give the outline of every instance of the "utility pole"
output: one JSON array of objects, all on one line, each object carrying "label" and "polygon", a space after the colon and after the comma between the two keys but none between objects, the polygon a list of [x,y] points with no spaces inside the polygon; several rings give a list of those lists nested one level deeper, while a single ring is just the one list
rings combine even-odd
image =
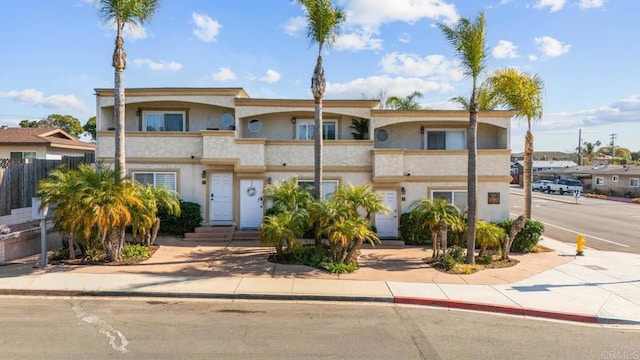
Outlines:
[{"label": "utility pole", "polygon": [[611,139],[610,142],[610,144],[612,148],[612,152],[611,154],[612,158],[612,162],[613,162],[613,158],[615,158],[615,140],[617,136],[617,134],[613,133],[609,135]]},{"label": "utility pole", "polygon": [[583,159],[582,144],[581,129],[579,129],[579,141],[577,151],[578,149],[579,165],[582,166],[583,164]]}]

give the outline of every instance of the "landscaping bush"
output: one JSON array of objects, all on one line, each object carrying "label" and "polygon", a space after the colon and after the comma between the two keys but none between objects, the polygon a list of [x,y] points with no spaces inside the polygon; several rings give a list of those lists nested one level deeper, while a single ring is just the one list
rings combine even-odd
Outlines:
[{"label": "landscaping bush", "polygon": [[428,229],[422,230],[419,222],[411,218],[410,213],[403,213],[400,218],[399,230],[401,239],[405,242],[406,245],[428,245],[432,244],[432,239],[430,231]]},{"label": "landscaping bush", "polygon": [[136,244],[128,243],[123,247],[122,254],[122,258],[136,258],[145,259],[149,257],[149,248],[144,245],[136,243]]},{"label": "landscaping bush", "polygon": [[181,216],[177,217],[173,215],[168,215],[167,211],[161,207],[158,210],[157,216],[161,219],[159,232],[167,234],[182,235],[189,232],[193,232],[196,227],[200,226],[202,221],[201,212],[201,207],[199,204],[190,202],[180,201]]},{"label": "landscaping bush", "polygon": [[443,254],[441,253],[435,256],[429,263],[433,267],[445,271],[449,271],[454,268],[457,263],[456,259],[448,252]]},{"label": "landscaping bush", "polygon": [[[523,253],[530,252],[538,243],[544,231],[544,225],[539,221],[528,219],[525,226],[516,236],[510,249],[511,252]],[[497,223],[497,225],[503,228],[508,233],[514,223],[514,219],[509,219]]]},{"label": "landscaping bush", "polygon": [[327,247],[323,245],[317,246],[315,244],[309,245],[299,246],[289,250],[295,264],[300,264],[309,266],[317,268],[323,268],[322,264],[330,261],[330,256]]}]

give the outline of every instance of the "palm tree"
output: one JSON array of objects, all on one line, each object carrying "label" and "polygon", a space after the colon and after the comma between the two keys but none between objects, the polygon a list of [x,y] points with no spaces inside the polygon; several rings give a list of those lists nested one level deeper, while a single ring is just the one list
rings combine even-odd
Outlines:
[{"label": "palm tree", "polygon": [[482,221],[478,221],[477,228],[477,238],[480,248],[479,256],[483,256],[486,250],[490,248],[493,249],[498,249],[502,243],[505,239],[505,230],[497,225],[495,224],[489,223]]},{"label": "palm tree", "polygon": [[54,213],[54,219],[61,229],[69,234],[78,236],[89,243],[95,235],[110,260],[119,260],[124,241],[124,228],[131,223],[133,217],[132,213],[144,206],[143,202],[138,198],[136,188],[137,184],[130,181],[120,179],[116,171],[99,165],[95,169],[86,164],[81,164],[77,170],[61,169],[53,171],[49,178],[41,180],[38,190],[38,194],[43,200],[44,205],[56,205],[57,209]]},{"label": "palm tree", "polygon": [[586,141],[583,143],[582,154],[587,156],[589,163],[587,164],[591,165],[593,158],[597,153],[598,151],[597,147],[598,149],[601,145],[601,143],[598,139],[595,143],[593,143]]},{"label": "palm tree", "polygon": [[124,71],[126,67],[126,54],[123,47],[124,41],[122,36],[125,26],[138,26],[150,20],[158,8],[158,0],[98,0],[99,11],[104,22],[109,23],[113,22],[116,26],[116,33],[115,46],[112,61],[112,65],[115,70],[114,83],[114,109],[115,131],[115,169],[120,178],[124,178],[126,174],[125,155],[125,102]]},{"label": "palm tree", "polygon": [[480,12],[478,16],[473,22],[463,17],[455,24],[451,26],[443,24],[437,24],[454,49],[461,62],[465,76],[472,77],[472,90],[469,105],[470,118],[467,141],[468,153],[468,226],[466,263],[471,264],[475,263],[474,250],[475,244],[477,213],[477,127],[479,107],[477,97],[477,84],[478,76],[484,71],[488,52],[485,39],[485,22],[484,13]]},{"label": "palm tree", "polygon": [[136,196],[142,200],[142,207],[132,210],[132,237],[135,242],[139,236],[141,242],[147,246],[153,245],[156,239],[160,225],[160,218],[157,216],[159,207],[165,209],[168,215],[180,216],[181,209],[180,208],[179,196],[177,192],[169,190],[162,186],[156,187],[150,184],[144,185],[140,184],[136,184]]},{"label": "palm tree", "polygon": [[510,68],[497,70],[489,77],[489,81],[504,105],[517,111],[516,117],[525,118],[527,122],[527,132],[525,138],[523,177],[524,201],[524,214],[527,219],[531,219],[532,193],[531,185],[532,179],[533,145],[533,136],[531,132],[531,122],[542,119],[543,109],[543,103],[542,96],[544,89],[544,84],[541,78],[536,74],[532,75]]},{"label": "palm tree", "polygon": [[341,30],[341,25],[346,19],[346,14],[341,8],[333,6],[331,0],[296,0],[306,9],[307,27],[307,36],[312,44],[318,43],[318,55],[311,82],[311,88],[315,103],[314,142],[314,176],[315,194],[317,199],[321,199],[322,195],[322,142],[323,138],[322,129],[322,101],[325,91],[326,83],[322,61],[322,51],[324,46],[330,47],[335,41]]},{"label": "palm tree", "polygon": [[457,207],[449,202],[445,199],[439,198],[432,201],[426,197],[413,203],[412,206],[411,216],[420,223],[423,229],[428,229],[431,233],[433,245],[433,257],[437,256],[440,251],[446,252],[447,246],[447,232],[450,227],[453,230],[458,230],[464,225]]},{"label": "palm tree", "polygon": [[423,94],[418,91],[414,91],[410,93],[410,94],[403,98],[396,96],[391,96],[387,98],[385,105],[390,108],[396,110],[418,110],[422,107],[416,102],[416,98],[422,98]]},{"label": "palm tree", "polygon": [[[498,109],[501,105],[495,92],[486,82],[482,82],[477,91],[477,95],[478,111],[490,111]],[[463,96],[455,96],[448,101],[459,104],[461,108],[465,110],[469,110],[469,102],[467,98]]]}]

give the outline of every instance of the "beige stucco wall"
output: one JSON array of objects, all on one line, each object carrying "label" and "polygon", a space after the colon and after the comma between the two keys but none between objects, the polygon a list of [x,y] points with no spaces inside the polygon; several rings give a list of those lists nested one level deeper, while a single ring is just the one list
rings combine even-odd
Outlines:
[{"label": "beige stucco wall", "polygon": [[[383,128],[388,134],[388,139],[385,141],[380,141],[374,136],[376,148],[391,148],[417,150],[424,148],[424,139],[425,135],[421,133],[421,128],[428,130],[442,130],[461,129],[466,130],[468,126],[459,122],[443,122],[439,121],[427,122],[417,122],[412,122],[395,124],[377,128],[376,131]],[[508,149],[508,131],[506,129],[489,124],[478,124],[478,130],[477,145],[478,149]]]}]

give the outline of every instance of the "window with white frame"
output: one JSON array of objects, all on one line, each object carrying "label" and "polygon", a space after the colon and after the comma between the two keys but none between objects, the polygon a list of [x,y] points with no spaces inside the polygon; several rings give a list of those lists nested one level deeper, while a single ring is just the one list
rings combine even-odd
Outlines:
[{"label": "window with white frame", "polygon": [[596,185],[604,185],[604,177],[596,177]]},{"label": "window with white frame", "polygon": [[[322,198],[326,200],[327,196],[333,193],[337,190],[338,184],[338,180],[326,180],[322,182]],[[309,191],[314,192],[315,187],[314,180],[298,180],[297,182],[298,186],[303,187],[309,189]]]},{"label": "window with white frame", "polygon": [[185,131],[186,127],[185,123],[186,115],[185,111],[144,111],[143,114],[143,124],[142,122],[143,131]]},{"label": "window with white frame", "polygon": [[25,159],[27,163],[28,161],[29,163],[30,159],[35,159],[36,157],[36,152],[34,151],[23,151],[21,152],[10,152],[10,158],[13,159]]},{"label": "window with white frame", "polygon": [[465,213],[468,205],[467,200],[468,198],[466,190],[435,190],[431,192],[431,197],[433,201],[439,198],[444,198],[448,202],[454,205],[463,213]]},{"label": "window with white frame", "polygon": [[619,182],[619,176],[617,175],[613,175],[612,178],[612,182]]},{"label": "window with white frame", "polygon": [[177,175],[175,172],[133,172],[133,176],[134,180],[140,183],[145,185],[150,184],[156,187],[162,186],[169,190],[177,191],[177,185],[176,181]]},{"label": "window with white frame", "polygon": [[462,129],[437,129],[429,130],[425,129],[424,134],[425,150],[464,150],[466,147],[466,130]]},{"label": "window with white frame", "polygon": [[[298,120],[296,127],[296,138],[299,140],[314,140],[314,120]],[[337,140],[337,125],[336,121],[323,121],[323,140]]]},{"label": "window with white frame", "polygon": [[640,179],[638,178],[630,178],[629,181],[629,187],[640,187]]}]

